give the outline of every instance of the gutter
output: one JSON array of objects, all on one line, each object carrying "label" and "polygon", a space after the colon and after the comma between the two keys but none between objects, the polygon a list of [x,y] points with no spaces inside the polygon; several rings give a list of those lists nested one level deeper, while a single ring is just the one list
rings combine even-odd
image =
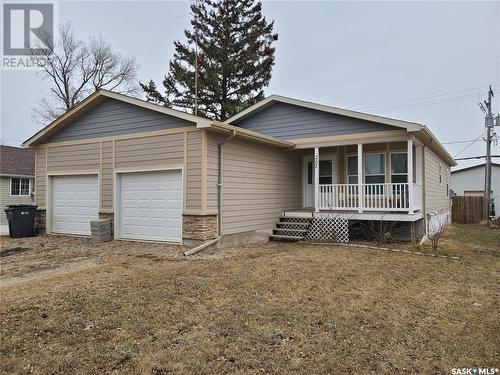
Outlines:
[{"label": "gutter", "polygon": [[219,239],[221,236],[222,230],[223,200],[223,154],[224,145],[231,140],[236,136],[236,130],[232,130],[232,134],[223,140],[218,144],[218,154],[219,152],[218,159],[218,185],[217,183],[218,189],[218,229]]},{"label": "gutter", "polygon": [[295,143],[260,133],[224,123],[215,121],[212,121],[208,126],[202,125],[198,125],[197,127],[202,129],[213,130],[217,130],[227,132],[235,133],[243,138],[252,140],[282,148],[295,148]]}]

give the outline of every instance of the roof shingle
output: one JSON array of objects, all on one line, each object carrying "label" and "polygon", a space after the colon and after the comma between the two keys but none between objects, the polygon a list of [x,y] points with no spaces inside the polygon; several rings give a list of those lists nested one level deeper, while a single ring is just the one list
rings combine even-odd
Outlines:
[{"label": "roof shingle", "polygon": [[34,176],[35,166],[35,159],[34,150],[30,149],[10,146],[0,145],[0,175],[11,175]]}]

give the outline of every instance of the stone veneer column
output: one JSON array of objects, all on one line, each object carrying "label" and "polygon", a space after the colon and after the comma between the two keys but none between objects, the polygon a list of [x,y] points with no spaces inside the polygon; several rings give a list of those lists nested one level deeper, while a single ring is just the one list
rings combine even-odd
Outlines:
[{"label": "stone veneer column", "polygon": [[218,234],[218,228],[217,215],[197,215],[183,214],[183,239],[200,240],[206,240],[213,239],[217,238]]}]

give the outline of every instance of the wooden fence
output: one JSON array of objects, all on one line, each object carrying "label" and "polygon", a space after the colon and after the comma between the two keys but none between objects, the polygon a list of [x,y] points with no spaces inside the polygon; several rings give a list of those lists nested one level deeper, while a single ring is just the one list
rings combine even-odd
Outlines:
[{"label": "wooden fence", "polygon": [[475,224],[487,219],[486,212],[487,198],[482,196],[454,196],[452,199],[452,222],[460,224]]}]

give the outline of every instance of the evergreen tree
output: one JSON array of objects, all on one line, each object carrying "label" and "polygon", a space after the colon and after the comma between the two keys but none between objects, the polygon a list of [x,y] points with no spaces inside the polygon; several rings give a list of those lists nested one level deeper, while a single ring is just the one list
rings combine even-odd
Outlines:
[{"label": "evergreen tree", "polygon": [[[279,38],[273,31],[273,22],[268,23],[262,15],[262,4],[253,0],[200,0],[191,5],[192,17],[192,30],[185,30],[186,42],[175,41],[175,54],[169,65],[169,70],[163,81],[164,95],[160,93],[152,80],[146,84],[140,83],[148,100],[217,120],[222,121],[264,98],[263,88],[269,84],[274,63],[274,51],[273,42]],[[196,112],[195,107],[196,98],[198,103]]]}]

